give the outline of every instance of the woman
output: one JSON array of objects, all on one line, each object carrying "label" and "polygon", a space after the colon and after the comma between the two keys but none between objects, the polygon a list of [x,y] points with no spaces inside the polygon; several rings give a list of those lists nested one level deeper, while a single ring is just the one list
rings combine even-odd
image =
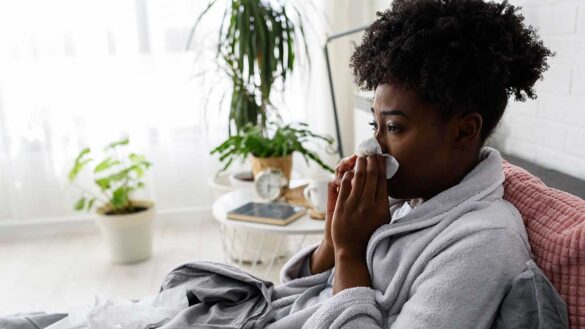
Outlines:
[{"label": "woman", "polygon": [[[518,100],[535,97],[533,86],[547,68],[546,59],[552,54],[538,39],[533,29],[524,26],[522,17],[512,5],[478,0],[394,0],[392,9],[378,14],[379,18],[366,32],[351,61],[357,83],[366,89],[375,90],[372,127],[382,151],[395,157],[400,165],[396,174],[387,181],[384,158],[376,156],[346,158],[338,165],[336,179],[330,184],[324,240],[294,256],[282,269],[282,285],[275,287],[234,268],[203,262],[181,265],[164,279],[162,290],[183,286],[188,290],[189,307],[162,328],[361,328],[562,328],[566,326],[566,312],[558,295],[533,264],[525,229],[518,211],[503,199],[502,159],[498,151],[482,146],[501,118],[511,94]],[[18,323],[8,319],[9,328],[24,328],[31,320],[18,319]],[[521,287],[522,282],[541,284],[537,301],[531,287]]]},{"label": "woman", "polygon": [[282,273],[284,295],[290,299],[284,315],[271,325],[275,328],[295,327],[301,322],[307,328],[489,328],[497,318],[500,304],[510,289],[514,278],[527,269],[531,256],[526,232],[519,212],[503,198],[502,158],[497,150],[483,146],[501,118],[511,94],[519,101],[536,97],[533,86],[548,67],[546,60],[552,54],[539,40],[532,27],[526,27],[517,8],[508,4],[473,0],[395,0],[390,10],[378,14],[379,18],[367,30],[351,61],[357,85],[376,92],[372,110],[374,135],[384,152],[394,156],[400,165],[396,175],[386,181],[384,157],[348,157],[338,165],[336,180],[330,184],[325,237],[319,245],[304,250],[288,262]]}]

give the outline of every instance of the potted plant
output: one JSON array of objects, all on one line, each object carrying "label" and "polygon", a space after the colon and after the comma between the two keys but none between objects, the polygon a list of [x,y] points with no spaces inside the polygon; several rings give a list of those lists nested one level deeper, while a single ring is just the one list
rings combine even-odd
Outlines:
[{"label": "potted plant", "polygon": [[155,203],[145,200],[136,200],[131,197],[133,192],[144,187],[142,179],[146,170],[151,167],[151,163],[145,160],[144,156],[133,153],[123,156],[125,147],[129,144],[128,138],[109,144],[104,150],[104,159],[92,168],[94,188],[86,188],[77,183],[80,173],[94,161],[90,156],[92,151],[88,148],[83,149],[76,158],[68,176],[70,183],[82,190],[82,196],[75,204],[74,208],[78,211],[95,209],[98,216],[97,223],[106,241],[112,262],[119,263],[127,263],[141,261],[152,256],[152,224],[155,214]]},{"label": "potted plant", "polygon": [[[305,20],[302,14],[307,6],[313,6],[311,1],[301,2],[293,0],[268,1],[260,0],[228,0],[218,2],[227,6],[220,24],[217,45],[218,71],[228,77],[232,83],[230,107],[227,123],[228,143],[232,142],[231,138],[241,134],[247,125],[257,126],[262,134],[267,134],[267,122],[279,119],[278,111],[271,101],[274,89],[283,95],[287,80],[300,64],[310,64],[310,60],[304,26]],[[251,184],[248,179],[251,175],[242,171],[233,173],[228,177],[232,187],[221,188],[222,175],[216,175],[208,182],[214,192],[229,191],[234,185],[245,186]],[[218,5],[217,0],[210,0],[206,8],[197,19],[190,33],[188,45],[192,44],[199,24],[211,8]],[[264,165],[253,162],[252,164],[256,171]],[[273,160],[266,156],[264,162]]]},{"label": "potted plant", "polygon": [[279,126],[272,122],[269,127],[274,129],[274,134],[267,134],[261,127],[249,124],[245,126],[241,133],[235,136],[231,136],[224,142],[209,153],[214,154],[218,153],[220,162],[225,163],[222,170],[226,170],[232,164],[235,159],[240,158],[243,160],[250,156],[251,158],[254,177],[265,168],[273,168],[280,169],[290,182],[292,163],[292,156],[294,152],[298,152],[304,157],[307,162],[313,161],[326,170],[333,173],[334,171],[331,167],[324,163],[316,153],[306,148],[304,144],[310,141],[320,141],[330,145],[334,142],[332,138],[312,133],[307,127],[305,123],[288,124],[283,126]]}]

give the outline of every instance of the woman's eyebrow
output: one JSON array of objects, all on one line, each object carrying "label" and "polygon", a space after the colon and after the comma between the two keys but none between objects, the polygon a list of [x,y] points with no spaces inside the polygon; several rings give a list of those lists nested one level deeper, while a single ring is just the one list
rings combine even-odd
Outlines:
[{"label": "woman's eyebrow", "polygon": [[[396,109],[393,110],[389,109],[384,109],[386,110],[382,110],[381,113],[383,116],[390,115],[399,115],[403,116],[407,119],[410,120],[410,119],[405,113],[401,111]],[[371,111],[373,113],[374,113],[374,109],[372,106]]]}]

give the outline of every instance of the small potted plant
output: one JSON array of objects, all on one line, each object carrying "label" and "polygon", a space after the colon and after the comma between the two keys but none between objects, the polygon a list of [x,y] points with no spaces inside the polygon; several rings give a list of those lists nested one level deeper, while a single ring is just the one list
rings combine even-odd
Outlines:
[{"label": "small potted plant", "polygon": [[270,123],[268,128],[275,128],[272,135],[265,133],[262,127],[256,126],[250,124],[246,125],[241,133],[230,137],[220,145],[212,150],[211,154],[219,154],[219,159],[224,165],[222,170],[226,170],[232,164],[235,159],[240,158],[244,161],[249,155],[251,159],[253,175],[256,176],[258,173],[267,168],[273,168],[280,169],[289,182],[290,181],[292,162],[292,154],[297,151],[304,157],[308,164],[310,160],[315,162],[324,169],[330,172],[335,172],[332,168],[323,162],[316,153],[306,148],[304,144],[310,141],[320,141],[330,145],[334,142],[332,138],[312,133],[305,123],[288,124],[283,126],[279,126],[274,123]]},{"label": "small potted plant", "polygon": [[[304,123],[290,124],[280,126],[275,123],[268,123],[273,133],[268,135],[262,127],[247,124],[238,135],[229,137],[226,141],[211,151],[211,154],[219,154],[219,159],[223,164],[222,172],[229,168],[236,159],[246,160],[250,156],[254,175],[269,167],[281,170],[290,182],[292,163],[292,153],[297,152],[301,153],[307,162],[311,160],[315,162],[327,171],[333,172],[332,168],[325,164],[316,153],[306,148],[306,143],[321,141],[331,146],[334,139],[312,133]],[[236,230],[229,227],[224,227],[224,234],[228,236],[233,246],[226,251],[231,258],[248,262],[259,257],[263,261],[268,261],[276,248],[281,245],[280,253],[286,249],[287,240],[278,235],[265,235],[246,232],[247,239],[238,239]]]},{"label": "small potted plant", "polygon": [[136,200],[131,198],[132,193],[144,187],[142,180],[145,172],[151,165],[144,156],[133,153],[122,156],[124,149],[130,142],[127,138],[108,145],[104,150],[104,159],[95,165],[92,172],[95,185],[91,188],[85,188],[77,183],[80,174],[93,160],[90,156],[91,152],[89,148],[82,150],[76,158],[68,177],[70,182],[81,190],[83,195],[75,204],[75,210],[80,211],[84,210],[89,211],[95,207],[98,216],[97,223],[107,243],[112,262],[119,263],[128,263],[140,261],[152,256],[152,223],[155,213],[155,206],[153,202],[144,200]]}]

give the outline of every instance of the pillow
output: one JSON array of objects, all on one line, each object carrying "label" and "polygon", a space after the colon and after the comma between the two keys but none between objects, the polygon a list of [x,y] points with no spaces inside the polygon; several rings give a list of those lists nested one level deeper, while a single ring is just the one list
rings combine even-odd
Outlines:
[{"label": "pillow", "polygon": [[528,261],[526,270],[514,278],[509,291],[501,303],[498,313],[491,329],[565,329],[569,328],[566,304],[558,294],[554,287],[538,267],[533,260]]},{"label": "pillow", "polygon": [[505,175],[504,190],[504,198],[515,206],[521,214],[526,228],[534,259],[536,263],[552,283],[567,304],[571,328],[585,329],[585,201],[568,193],[548,187],[539,179],[523,169],[504,161],[503,170]]}]

